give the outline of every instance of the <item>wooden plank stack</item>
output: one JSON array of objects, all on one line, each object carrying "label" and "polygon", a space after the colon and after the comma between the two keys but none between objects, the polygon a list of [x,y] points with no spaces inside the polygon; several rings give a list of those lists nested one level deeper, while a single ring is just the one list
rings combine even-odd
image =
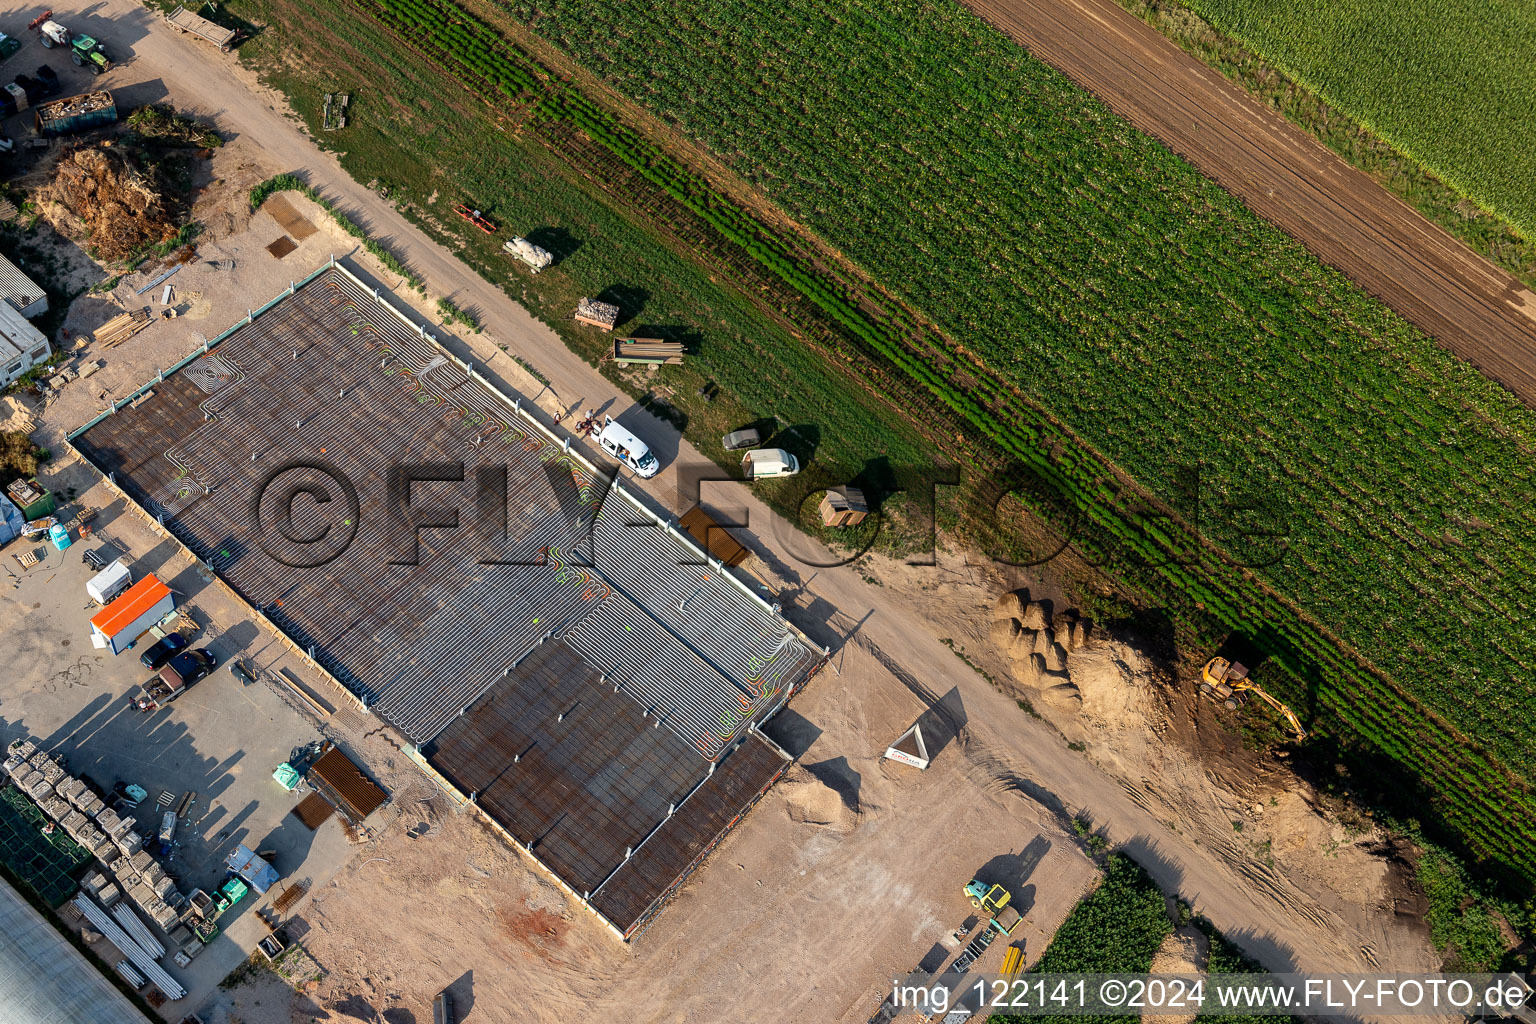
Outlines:
[{"label": "wooden plank stack", "polygon": [[92,334],[93,340],[109,348],[122,343],[134,334],[148,326],[154,320],[148,306],[141,309],[128,312],[115,317],[98,327]]},{"label": "wooden plank stack", "polygon": [[614,358],[618,363],[633,364],[682,364],[684,360],[685,350],[681,342],[647,338],[625,338],[616,340],[614,347]]}]

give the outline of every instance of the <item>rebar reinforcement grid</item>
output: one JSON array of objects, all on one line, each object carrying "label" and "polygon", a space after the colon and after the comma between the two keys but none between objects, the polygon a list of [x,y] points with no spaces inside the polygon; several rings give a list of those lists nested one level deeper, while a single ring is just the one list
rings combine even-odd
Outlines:
[{"label": "rebar reinforcement grid", "polygon": [[[217,351],[223,383],[208,395],[209,373],[167,373],[133,402],[74,436],[78,449],[371,709],[418,743],[429,739],[542,637],[572,631],[591,661],[622,676],[632,696],[708,758],[714,756],[812,670],[823,657],[772,610],[623,492],[605,489],[590,468],[537,428],[338,267],[307,283],[225,339]],[[298,462],[332,467],[357,487],[356,538],[333,560],[317,569],[294,569],[265,552],[250,502],[273,469]],[[419,563],[400,566],[402,536],[386,490],[390,466],[463,461],[464,484],[416,484],[413,504],[445,503],[450,487],[473,490],[479,470],[506,468],[505,536],[486,538],[474,502],[463,500],[458,532],[420,531]],[[301,502],[294,506],[296,532],[318,531],[338,503]]]},{"label": "rebar reinforcement grid", "polygon": [[[75,447],[331,675],[418,744],[449,739],[463,721],[528,714],[513,694],[539,671],[539,650],[566,652],[572,685],[584,689],[594,712],[577,735],[581,708],[545,709],[544,733],[586,737],[519,775],[521,752],[491,742],[473,768],[429,745],[436,770],[474,796],[511,836],[621,934],[631,937],[790,762],[754,729],[824,662],[825,654],[669,522],[661,520],[462,363],[334,261],[71,435]],[[275,468],[315,464],[357,483],[356,537],[321,568],[292,568],[264,547],[250,503]],[[504,470],[506,502],[493,510],[478,492],[464,506],[457,531],[404,530],[421,544],[415,564],[399,564],[401,534],[389,517],[388,466],[462,460],[464,483],[417,483],[412,507],[448,502],[450,489],[474,490],[482,468]],[[307,535],[324,525],[328,508],[300,502],[293,506],[295,532]],[[488,806],[471,776],[494,774]]]}]

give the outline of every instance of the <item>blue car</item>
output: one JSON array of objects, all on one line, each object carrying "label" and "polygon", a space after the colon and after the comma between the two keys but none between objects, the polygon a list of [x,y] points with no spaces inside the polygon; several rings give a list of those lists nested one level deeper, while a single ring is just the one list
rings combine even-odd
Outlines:
[{"label": "blue car", "polygon": [[178,652],[188,647],[188,642],[180,633],[170,633],[141,654],[141,664],[148,670],[158,670]]}]

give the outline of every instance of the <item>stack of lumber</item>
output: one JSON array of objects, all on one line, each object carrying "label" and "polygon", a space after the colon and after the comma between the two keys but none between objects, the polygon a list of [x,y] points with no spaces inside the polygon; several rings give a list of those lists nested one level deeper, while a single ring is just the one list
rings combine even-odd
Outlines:
[{"label": "stack of lumber", "polygon": [[685,352],[683,344],[678,342],[647,338],[628,338],[616,340],[614,350],[614,357],[617,362],[624,363],[683,364]]},{"label": "stack of lumber", "polygon": [[147,306],[141,309],[128,312],[113,318],[96,329],[93,333],[93,340],[109,348],[118,345],[153,322],[150,310]]}]

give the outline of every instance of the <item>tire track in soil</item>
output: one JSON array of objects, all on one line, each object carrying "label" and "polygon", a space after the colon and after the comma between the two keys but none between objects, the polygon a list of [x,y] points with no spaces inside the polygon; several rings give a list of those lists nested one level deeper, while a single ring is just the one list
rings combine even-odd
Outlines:
[{"label": "tire track in soil", "polygon": [[1091,93],[1140,130],[1154,136],[1243,201],[1251,210],[1305,244],[1313,253],[1527,403],[1536,407],[1536,294],[1458,242],[1294,124],[1109,0],[961,0],[968,8]]}]

